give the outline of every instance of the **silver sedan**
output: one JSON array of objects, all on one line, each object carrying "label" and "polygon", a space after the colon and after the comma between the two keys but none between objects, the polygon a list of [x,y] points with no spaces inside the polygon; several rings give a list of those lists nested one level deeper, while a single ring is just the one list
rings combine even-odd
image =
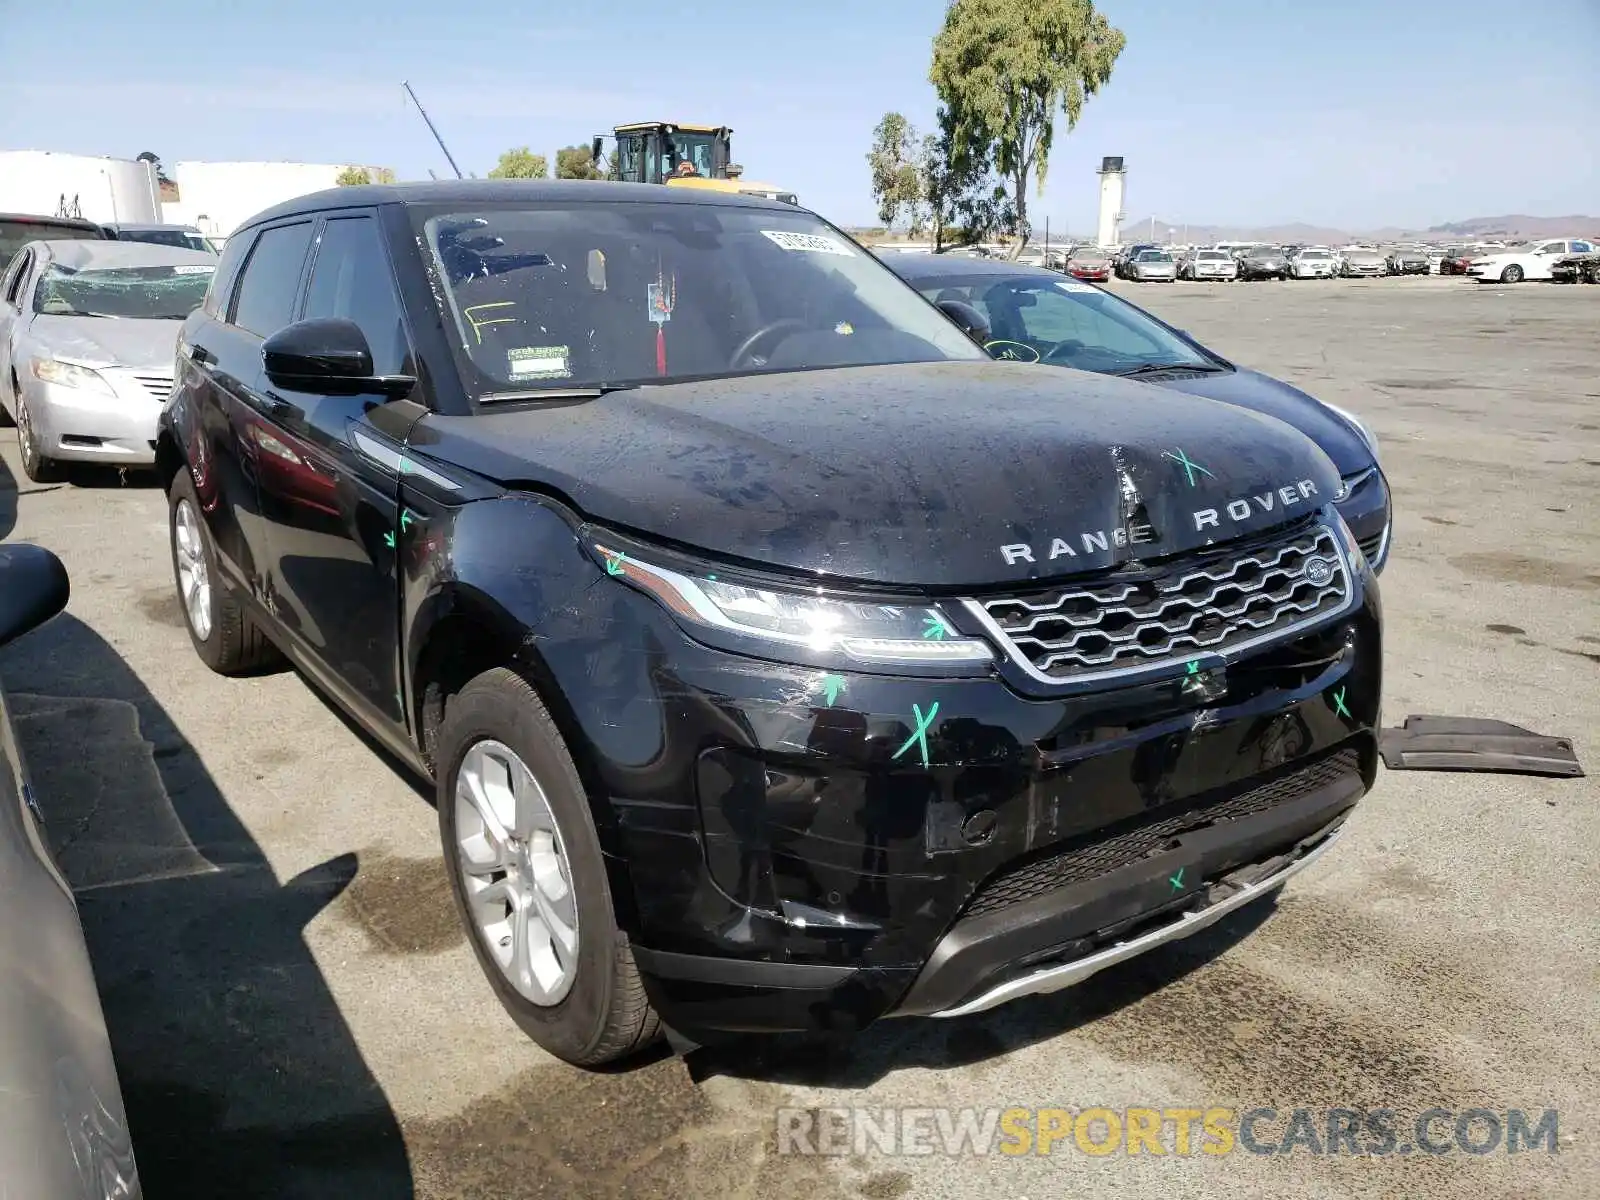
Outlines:
[{"label": "silver sedan", "polygon": [[0,280],[0,404],[16,423],[23,470],[34,482],[50,479],[64,460],[141,466],[153,462],[157,416],[172,387],[177,333],[185,316],[202,303],[218,259],[206,252],[124,241],[38,241],[22,246]]},{"label": "silver sedan", "polygon": [[1176,277],[1176,265],[1170,254],[1159,250],[1144,250],[1135,255],[1126,268],[1128,279],[1139,282],[1163,281],[1172,283]]}]

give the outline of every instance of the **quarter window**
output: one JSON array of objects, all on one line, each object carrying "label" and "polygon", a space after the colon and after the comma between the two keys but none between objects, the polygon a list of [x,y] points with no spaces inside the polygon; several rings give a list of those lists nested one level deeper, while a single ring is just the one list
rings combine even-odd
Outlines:
[{"label": "quarter window", "polygon": [[240,269],[253,242],[253,234],[242,233],[229,239],[222,253],[202,307],[204,312],[213,317],[227,311],[231,294],[238,279]]},{"label": "quarter window", "polygon": [[291,323],[307,249],[310,243],[312,225],[309,221],[265,230],[258,237],[245,269],[234,304],[232,323],[263,338]]},{"label": "quarter window", "polygon": [[18,307],[18,301],[31,261],[31,251],[19,251],[11,265],[4,282],[4,302],[14,307]]}]

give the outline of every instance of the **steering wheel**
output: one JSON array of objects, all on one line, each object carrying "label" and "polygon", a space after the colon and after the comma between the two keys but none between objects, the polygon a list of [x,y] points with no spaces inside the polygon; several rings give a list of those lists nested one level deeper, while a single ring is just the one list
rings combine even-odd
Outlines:
[{"label": "steering wheel", "polygon": [[754,350],[768,338],[775,339],[774,346],[790,334],[808,328],[805,322],[795,318],[781,318],[771,322],[757,330],[741,342],[731,355],[729,361],[730,370],[754,364],[746,363],[745,359],[755,357]]},{"label": "steering wheel", "polygon": [[1084,343],[1078,340],[1068,339],[1058,343],[1044,355],[1042,361],[1049,363],[1056,363],[1074,358],[1085,349]]}]

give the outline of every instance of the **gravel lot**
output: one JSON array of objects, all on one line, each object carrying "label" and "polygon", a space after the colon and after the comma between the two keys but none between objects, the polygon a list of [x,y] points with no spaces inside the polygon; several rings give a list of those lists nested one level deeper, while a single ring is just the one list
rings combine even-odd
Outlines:
[{"label": "gravel lot", "polygon": [[[1,436],[0,534],[45,543],[66,560],[76,589],[67,614],[0,655],[54,843],[79,892],[150,1196],[567,1196],[1054,1197],[1091,1191],[1128,1197],[1589,1196],[1600,1194],[1600,814],[1596,781],[1385,773],[1340,848],[1290,885],[1280,902],[1066,992],[956,1023],[889,1023],[834,1055],[778,1044],[718,1055],[694,1070],[664,1056],[624,1072],[587,1075],[555,1063],[520,1038],[483,983],[450,908],[429,800],[292,673],[235,682],[210,676],[189,647],[169,576],[163,497],[149,485],[108,475],[45,488],[26,484],[9,430]],[[1454,279],[1114,286],[1225,353],[1362,414],[1380,434],[1399,510],[1394,558],[1386,576],[1389,724],[1415,712],[1496,717],[1572,738],[1591,771],[1600,762],[1600,287],[1479,287]],[[1339,1156],[1085,1156],[1063,1141],[1049,1157],[799,1157],[774,1154],[774,1110],[780,1105],[1314,1107],[1560,1109],[1560,1154]]]}]

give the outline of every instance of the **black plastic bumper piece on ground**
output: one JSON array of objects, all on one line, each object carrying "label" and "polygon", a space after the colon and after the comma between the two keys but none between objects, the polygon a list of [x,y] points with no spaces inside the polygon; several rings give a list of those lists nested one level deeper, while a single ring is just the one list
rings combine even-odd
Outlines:
[{"label": "black plastic bumper piece on ground", "polygon": [[[895,1011],[895,1015],[947,1015],[989,1007],[986,998],[1029,976],[1057,972],[1062,986],[1077,979],[1067,968],[1170,914],[1171,940],[1204,926],[1197,921],[1184,924],[1183,912],[1199,915],[1218,900],[1210,885],[1238,867],[1274,860],[1289,850],[1312,853],[1364,793],[1361,777],[1352,774],[1264,812],[1184,833],[1175,838],[1173,848],[1095,879],[1059,889],[1029,901],[958,922],[942,940]],[[1299,854],[1290,854],[1281,866],[1288,869]]]},{"label": "black plastic bumper piece on ground", "polygon": [[1401,727],[1382,729],[1378,745],[1386,767],[1391,770],[1426,770],[1532,774],[1562,777],[1585,776],[1570,739],[1543,735],[1497,720],[1420,715],[1409,715]]}]

